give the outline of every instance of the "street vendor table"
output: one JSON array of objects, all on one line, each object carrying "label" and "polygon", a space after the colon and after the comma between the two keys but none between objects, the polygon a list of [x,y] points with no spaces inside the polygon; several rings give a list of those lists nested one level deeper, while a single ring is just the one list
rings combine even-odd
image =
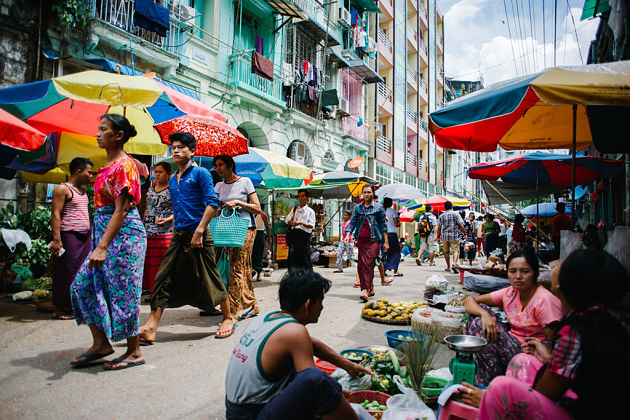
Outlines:
[{"label": "street vendor table", "polygon": [[466,266],[456,265],[455,268],[459,271],[460,279],[460,284],[464,284],[464,275],[465,271],[472,272],[470,273],[477,274],[488,275],[496,277],[507,278],[507,270],[503,269],[497,269],[493,268],[489,269],[481,269],[477,267],[471,266]]}]

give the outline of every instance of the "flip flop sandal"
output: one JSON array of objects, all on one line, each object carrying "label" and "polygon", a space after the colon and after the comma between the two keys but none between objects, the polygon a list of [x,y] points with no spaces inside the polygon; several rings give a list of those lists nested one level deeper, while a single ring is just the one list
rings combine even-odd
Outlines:
[{"label": "flip flop sandal", "polygon": [[139,361],[123,360],[113,360],[109,362],[112,363],[123,363],[123,365],[117,366],[116,367],[112,366],[104,366],[104,370],[108,371],[112,371],[121,370],[141,365],[145,364],[144,360]]},{"label": "flip flop sandal", "polygon": [[257,312],[247,311],[238,317],[239,320],[244,320],[246,319],[255,317],[259,315],[259,313]]},{"label": "flip flop sandal", "polygon": [[139,345],[142,346],[150,346],[154,344],[156,342],[147,339],[143,337],[140,337],[139,340]]},{"label": "flip flop sandal", "polygon": [[81,358],[85,358],[85,360],[77,361],[78,362],[71,361],[70,364],[75,367],[81,367],[89,365],[96,361],[114,353],[113,349],[111,352],[106,353],[102,354],[88,353],[84,353],[77,357]]},{"label": "flip flop sandal", "polygon": [[334,270],[333,273],[343,273],[343,270]]},{"label": "flip flop sandal", "polygon": [[57,320],[71,320],[75,318],[73,314],[53,314],[52,317],[52,319]]},{"label": "flip flop sandal", "polygon": [[390,280],[385,280],[385,282],[381,282],[381,285],[384,286],[388,286],[392,283],[393,283],[394,280],[392,279],[388,279]]},{"label": "flip flop sandal", "polygon": [[364,294],[361,294],[360,296],[360,300],[364,302],[368,302],[369,298],[368,300],[368,295]]},{"label": "flip flop sandal", "polygon": [[397,273],[393,275],[395,276],[393,277],[401,277],[405,275],[402,273]]},{"label": "flip flop sandal", "polygon": [[375,293],[374,289],[371,289],[368,293],[368,297],[371,297],[375,295]]},{"label": "flip flop sandal", "polygon": [[360,284],[355,283],[353,286],[355,288],[360,288]]},{"label": "flip flop sandal", "polygon": [[214,309],[211,311],[200,311],[199,316],[217,316],[222,315],[222,312],[218,310]]},{"label": "flip flop sandal", "polygon": [[222,332],[218,330],[215,336],[215,339],[224,339],[229,337],[233,334],[237,324],[235,323],[232,328],[229,329]]}]

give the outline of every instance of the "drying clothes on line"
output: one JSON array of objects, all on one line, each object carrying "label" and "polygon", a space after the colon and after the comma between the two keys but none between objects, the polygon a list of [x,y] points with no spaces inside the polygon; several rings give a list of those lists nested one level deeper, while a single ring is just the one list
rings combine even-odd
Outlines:
[{"label": "drying clothes on line", "polygon": [[328,90],[323,90],[321,93],[321,103],[323,107],[326,106],[339,105],[339,101],[338,94],[336,89],[332,89]]},{"label": "drying clothes on line", "polygon": [[290,63],[284,62],[282,64],[282,76],[283,84],[284,86],[288,86],[292,85],[295,81],[295,76],[294,72],[293,67]]},{"label": "drying clothes on line", "polygon": [[359,12],[355,9],[354,9],[350,11],[351,17],[351,26],[354,27],[358,26]]},{"label": "drying clothes on line", "polygon": [[268,80],[273,81],[274,63],[270,60],[267,59],[256,51],[252,51],[252,57],[251,59],[252,63],[251,68],[252,68],[251,72],[260,76]]},{"label": "drying clothes on line", "polygon": [[258,34],[256,34],[255,39],[255,49],[259,54],[264,56],[264,41],[263,37]]}]

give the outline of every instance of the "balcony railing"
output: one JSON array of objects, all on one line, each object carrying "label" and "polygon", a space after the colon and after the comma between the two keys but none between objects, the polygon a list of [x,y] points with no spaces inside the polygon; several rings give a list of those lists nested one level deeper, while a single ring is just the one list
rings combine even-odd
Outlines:
[{"label": "balcony railing", "polygon": [[436,108],[439,109],[444,107],[444,103],[443,101],[438,99],[437,101],[436,99]]},{"label": "balcony railing", "polygon": [[443,41],[441,35],[436,33],[436,42],[437,44],[440,48],[441,50],[443,47]]},{"label": "balcony railing", "polygon": [[392,144],[390,139],[384,136],[380,136],[376,138],[376,148],[388,154],[391,154],[391,148]]},{"label": "balcony railing", "polygon": [[424,16],[425,20],[427,19],[428,15],[427,11],[423,3],[422,4],[422,0],[418,1],[418,9],[421,15]]},{"label": "balcony railing", "polygon": [[428,166],[428,164],[426,160],[422,159],[418,159],[418,169],[423,172],[424,172],[427,170]]},{"label": "balcony railing", "polygon": [[417,156],[411,153],[407,152],[406,155],[406,161],[408,165],[416,166],[417,158]]},{"label": "balcony railing", "polygon": [[107,23],[139,37],[170,53],[177,54],[182,46],[186,45],[187,37],[191,36],[181,28],[189,29],[188,20],[184,21],[178,18],[178,4],[172,0],[167,0],[163,1],[163,6],[168,7],[171,12],[170,17],[170,27],[166,36],[162,36],[156,33],[134,25],[133,17],[135,10],[135,0],[90,0],[89,5],[91,16],[93,18]]},{"label": "balcony railing", "polygon": [[407,118],[415,125],[417,122],[417,117],[418,115],[416,111],[407,106],[406,111]]},{"label": "balcony railing", "polygon": [[343,134],[353,136],[361,140],[367,141],[368,137],[368,129],[366,124],[362,124],[361,126],[358,126],[358,122],[359,120],[357,116],[352,115],[341,118],[341,122],[342,130]]},{"label": "balcony railing", "polygon": [[407,34],[408,38],[412,41],[413,46],[417,49],[418,39],[417,31],[415,29],[412,24],[408,22],[407,25]]},{"label": "balcony railing", "polygon": [[418,74],[417,70],[412,67],[408,65],[407,68],[407,81],[411,83],[414,87],[417,85],[417,80]]},{"label": "balcony railing", "polygon": [[377,30],[377,41],[378,43],[383,45],[389,52],[393,54],[393,45],[391,41],[387,36],[385,32],[379,27]]},{"label": "balcony railing", "polygon": [[427,88],[426,84],[423,77],[421,76],[420,75],[418,82],[419,87],[421,91],[425,91]]},{"label": "balcony railing", "polygon": [[427,122],[425,120],[421,119],[420,120],[420,129],[425,132],[427,132]]},{"label": "balcony railing", "polygon": [[274,74],[274,81],[270,81],[252,73],[251,68],[251,59],[249,56],[237,55],[231,57],[231,81],[237,82],[236,85],[240,86],[244,84],[251,88],[253,88],[255,93],[270,97],[276,100],[283,101],[282,96],[282,91],[281,74]]},{"label": "balcony railing", "polygon": [[385,83],[381,82],[380,81],[377,85],[379,95],[382,97],[388,99],[386,100],[391,100],[392,91],[391,90]]},{"label": "balcony railing", "polygon": [[419,39],[418,42],[419,50],[423,52],[425,55],[429,53],[428,52],[426,45],[422,39]]}]

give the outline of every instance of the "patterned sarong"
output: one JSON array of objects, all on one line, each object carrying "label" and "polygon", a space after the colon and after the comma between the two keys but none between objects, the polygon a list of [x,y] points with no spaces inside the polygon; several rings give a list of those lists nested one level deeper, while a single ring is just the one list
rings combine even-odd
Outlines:
[{"label": "patterned sarong", "polygon": [[[133,208],[127,215],[119,231],[108,248],[104,265],[95,269],[88,269],[89,258],[85,259],[71,287],[72,304],[77,324],[93,324],[103,331],[110,340],[117,341],[138,335],[141,291],[141,284],[146,247],[146,233],[137,209]],[[92,229],[92,251],[96,247],[105,232],[114,211],[113,205],[96,209]]]}]

